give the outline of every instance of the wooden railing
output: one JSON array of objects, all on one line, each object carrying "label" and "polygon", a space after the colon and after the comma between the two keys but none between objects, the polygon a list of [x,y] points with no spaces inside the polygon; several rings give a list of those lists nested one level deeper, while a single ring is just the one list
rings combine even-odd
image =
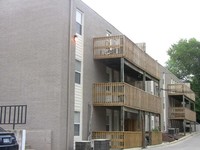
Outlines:
[{"label": "wooden railing", "polygon": [[[115,149],[121,149],[128,148],[141,147],[142,145],[142,132],[134,131],[130,132],[132,131],[99,131],[97,132],[93,132],[93,139],[109,139],[111,143],[111,148]],[[151,145],[161,144],[162,142],[162,133],[158,131],[159,132],[151,132]]]},{"label": "wooden railing", "polygon": [[128,132],[116,131],[101,131],[97,132],[93,132],[93,139],[109,139],[111,143],[111,148],[116,148],[117,150],[117,148],[121,149],[126,148],[141,147],[142,145],[142,132],[130,132],[126,131]]},{"label": "wooden railing", "polygon": [[111,36],[94,38],[94,42],[93,46],[94,52],[94,59],[100,59],[117,58],[121,58],[121,57],[125,58],[139,68],[140,68],[149,74],[158,79],[160,79],[160,77],[159,64],[145,52],[138,47],[138,46],[125,36],[123,35],[120,35],[116,36]]},{"label": "wooden railing", "polygon": [[151,133],[151,145],[155,145],[163,143],[162,142],[162,132],[156,131],[152,132]]},{"label": "wooden railing", "polygon": [[93,90],[94,89],[93,105],[96,106],[124,106],[132,108],[146,111],[150,112],[159,113],[161,112],[161,101],[160,97],[153,95],[150,94],[140,89],[123,82],[111,82],[109,83],[96,83],[95,82]]},{"label": "wooden railing", "polygon": [[188,97],[190,99],[194,101],[195,101],[195,93],[185,84],[168,84],[168,94],[171,95],[184,95]]},{"label": "wooden railing", "polygon": [[169,118],[172,119],[183,119],[191,121],[196,121],[196,112],[193,111],[187,108],[181,107],[171,107],[169,112],[170,114]]}]

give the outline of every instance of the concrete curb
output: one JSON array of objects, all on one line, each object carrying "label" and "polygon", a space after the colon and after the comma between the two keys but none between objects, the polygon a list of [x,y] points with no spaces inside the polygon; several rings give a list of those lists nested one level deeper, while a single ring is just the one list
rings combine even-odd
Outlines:
[{"label": "concrete curb", "polygon": [[[194,135],[199,135],[200,133],[200,132],[194,132],[192,133],[187,135],[179,139],[172,142],[167,142],[157,145],[147,146],[145,149],[157,147],[161,147],[174,144],[184,140]],[[131,148],[129,149],[123,149],[126,150],[140,150],[144,148]]]}]

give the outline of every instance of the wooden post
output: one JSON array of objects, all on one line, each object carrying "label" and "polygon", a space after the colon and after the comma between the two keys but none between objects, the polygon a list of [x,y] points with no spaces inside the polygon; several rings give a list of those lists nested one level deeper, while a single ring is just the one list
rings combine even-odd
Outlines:
[{"label": "wooden post", "polygon": [[112,131],[114,131],[114,111],[115,110],[111,109],[112,117]]},{"label": "wooden post", "polygon": [[142,126],[141,128],[142,124],[141,114],[141,110],[138,110],[138,121],[139,119],[138,124],[138,129],[142,131]]},{"label": "wooden post", "polygon": [[145,120],[144,113],[145,112],[141,111],[141,115],[142,125],[142,148],[145,148],[146,147],[145,138]]},{"label": "wooden post", "polygon": [[152,140],[151,139],[152,126],[151,128],[152,125],[151,124],[151,113],[149,111],[149,141],[150,145]]},{"label": "wooden post", "polygon": [[146,78],[146,74],[147,73],[143,72],[143,89],[145,92],[145,84]]},{"label": "wooden post", "polygon": [[119,59],[121,60],[120,63],[120,82],[124,82],[124,58]]},{"label": "wooden post", "polygon": [[189,100],[189,108],[191,111],[191,102]]},{"label": "wooden post", "polygon": [[[184,137],[186,134],[186,122],[184,118],[183,123]],[[185,108],[185,98],[183,94],[183,98],[182,103],[184,110]],[[185,113],[185,112],[184,111],[184,113]]]},{"label": "wooden post", "polygon": [[118,126],[119,126],[118,129],[120,132],[121,128],[121,107],[119,107],[118,111],[119,115]]},{"label": "wooden post", "polygon": [[161,91],[160,88],[161,90],[160,83],[160,79],[158,82],[158,95],[160,98],[161,92]]},{"label": "wooden post", "polygon": [[[194,132],[198,131],[196,129],[196,120],[194,123]],[[193,111],[195,111],[195,103],[193,103]]]},{"label": "wooden post", "polygon": [[154,123],[155,129],[157,127],[156,124],[157,126],[156,114],[154,113],[153,117],[154,115]]},{"label": "wooden post", "polygon": [[[121,58],[120,61],[120,82],[124,82],[124,58]],[[123,131],[124,131],[124,115],[125,115],[124,111],[124,107],[121,107],[121,109],[120,113],[121,111],[120,116],[121,116],[120,119],[120,130]]]},{"label": "wooden post", "polygon": [[152,129],[151,125],[152,127],[151,122],[151,113],[149,111],[149,132],[151,132],[151,127]]},{"label": "wooden post", "polygon": [[161,114],[159,114],[159,131],[161,131]]},{"label": "wooden post", "polygon": [[183,124],[184,136],[186,135],[186,122],[187,121],[183,120]]},{"label": "wooden post", "polygon": [[182,103],[182,104],[185,109],[185,98],[183,94]]},{"label": "wooden post", "polygon": [[123,131],[124,131],[124,107],[121,107],[120,120],[120,130]]}]

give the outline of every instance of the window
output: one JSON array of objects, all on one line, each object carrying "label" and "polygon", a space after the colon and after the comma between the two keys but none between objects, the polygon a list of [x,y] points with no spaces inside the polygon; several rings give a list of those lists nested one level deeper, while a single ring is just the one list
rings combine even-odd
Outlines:
[{"label": "window", "polygon": [[83,17],[81,16],[83,16],[81,12],[78,10],[76,12],[76,33],[80,35],[82,35],[82,21]]},{"label": "window", "polygon": [[75,60],[75,83],[80,84],[81,84],[81,61],[77,60]]},{"label": "window", "polygon": [[79,136],[80,134],[80,112],[75,111],[74,114],[74,136]]}]

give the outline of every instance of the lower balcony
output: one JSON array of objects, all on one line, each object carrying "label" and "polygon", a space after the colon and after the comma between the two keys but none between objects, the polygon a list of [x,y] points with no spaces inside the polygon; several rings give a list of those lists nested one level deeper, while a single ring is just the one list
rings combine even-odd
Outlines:
[{"label": "lower balcony", "polygon": [[[96,132],[93,132],[92,136],[94,140],[95,139],[109,139],[111,142],[111,148],[116,149],[132,148],[137,147],[141,147],[142,145],[142,132],[140,131],[106,131],[100,131]],[[151,142],[150,144],[152,145],[161,144],[162,142],[162,133],[158,131],[154,132],[151,132],[150,136]]]},{"label": "lower balcony", "polygon": [[196,112],[193,111],[187,108],[181,107],[171,107],[169,113],[170,111],[170,115],[169,118],[172,119],[180,119],[185,120],[192,121],[196,122]]},{"label": "lower balcony", "polygon": [[124,106],[135,109],[142,110],[155,113],[159,113],[160,115],[161,109],[161,101],[160,97],[150,94],[140,89],[126,83],[122,82],[111,82],[109,83],[95,83],[94,86],[93,90],[94,89],[93,105],[96,106]]}]

